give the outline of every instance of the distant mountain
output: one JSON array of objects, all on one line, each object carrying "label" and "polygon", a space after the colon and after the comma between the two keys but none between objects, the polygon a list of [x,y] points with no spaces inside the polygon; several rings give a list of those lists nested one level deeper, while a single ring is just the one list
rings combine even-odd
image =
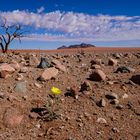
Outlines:
[{"label": "distant mountain", "polygon": [[80,44],[79,44],[67,46],[64,45],[56,49],[65,49],[78,48],[84,48],[95,47],[97,47],[91,44],[87,44],[84,43]]}]

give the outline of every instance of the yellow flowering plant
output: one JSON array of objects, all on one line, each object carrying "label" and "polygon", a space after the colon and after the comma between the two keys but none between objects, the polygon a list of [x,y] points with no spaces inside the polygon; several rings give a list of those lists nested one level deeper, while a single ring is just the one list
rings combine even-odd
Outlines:
[{"label": "yellow flowering plant", "polygon": [[51,92],[56,95],[60,95],[61,94],[61,90],[58,88],[53,86],[51,89]]}]

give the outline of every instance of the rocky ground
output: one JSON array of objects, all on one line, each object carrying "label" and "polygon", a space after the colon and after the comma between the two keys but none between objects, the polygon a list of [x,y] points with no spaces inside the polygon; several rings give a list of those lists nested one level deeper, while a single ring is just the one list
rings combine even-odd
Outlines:
[{"label": "rocky ground", "polygon": [[[117,53],[106,52],[96,53],[83,51],[79,51],[71,54],[59,53],[48,54],[46,53],[20,53],[12,52],[4,55],[0,53],[0,140],[140,140],[140,52],[125,52]],[[52,87],[58,87],[62,92],[58,94],[51,92]]]}]

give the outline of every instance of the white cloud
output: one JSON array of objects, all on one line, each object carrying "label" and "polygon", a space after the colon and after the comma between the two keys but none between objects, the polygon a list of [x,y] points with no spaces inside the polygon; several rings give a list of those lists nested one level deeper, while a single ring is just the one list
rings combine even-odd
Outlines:
[{"label": "white cloud", "polygon": [[38,9],[37,8],[37,13],[42,13],[45,9],[43,6],[41,7]]},{"label": "white cloud", "polygon": [[38,13],[36,13],[25,11],[21,11],[17,10],[12,12],[0,12],[0,18],[4,17],[8,20],[7,21],[9,24],[20,23],[27,26],[32,26],[36,29],[42,29],[46,30],[46,34],[37,34],[33,33],[32,35],[32,39],[42,40],[55,41],[108,41],[129,40],[140,40],[140,16],[119,16],[101,15],[103,14],[97,15],[90,15],[82,13],[66,12],[55,11],[53,12],[40,14],[44,9],[43,7],[39,9],[38,8]]}]

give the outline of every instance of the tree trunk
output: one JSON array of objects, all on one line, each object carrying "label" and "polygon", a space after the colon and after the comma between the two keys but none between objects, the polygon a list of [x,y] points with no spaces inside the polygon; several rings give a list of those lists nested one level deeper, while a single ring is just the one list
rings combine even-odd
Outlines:
[{"label": "tree trunk", "polygon": [[1,49],[2,49],[2,53],[4,53],[5,52],[4,47],[2,43],[0,43]]},{"label": "tree trunk", "polygon": [[7,53],[9,47],[9,43],[5,45],[5,48],[3,53]]}]

